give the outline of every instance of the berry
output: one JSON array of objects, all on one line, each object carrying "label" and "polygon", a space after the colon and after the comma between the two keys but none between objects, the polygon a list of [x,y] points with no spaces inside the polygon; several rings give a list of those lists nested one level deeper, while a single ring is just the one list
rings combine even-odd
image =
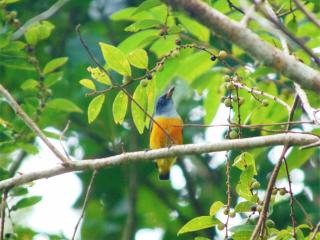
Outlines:
[{"label": "berry", "polygon": [[244,98],[240,97],[239,98],[239,103],[240,107],[245,101]]},{"label": "berry", "polygon": [[215,55],[211,55],[210,59],[212,60],[210,61],[215,61],[217,58]]},{"label": "berry", "polygon": [[253,212],[257,211],[257,209],[256,205],[253,205],[251,208],[252,213]]},{"label": "berry", "polygon": [[177,44],[175,45],[181,45],[181,40],[180,39],[176,39],[175,43]]},{"label": "berry", "polygon": [[222,96],[220,100],[222,102],[224,102],[227,98],[224,96]]},{"label": "berry", "polygon": [[228,82],[226,85],[226,88],[231,91],[235,89],[235,87],[233,83],[232,82]]},{"label": "berry", "polygon": [[231,107],[232,105],[231,99],[230,98],[226,98],[224,101],[224,105],[227,107]]},{"label": "berry", "polygon": [[233,218],[237,215],[236,214],[233,210],[233,212],[230,212],[229,216],[232,218]]},{"label": "berry", "polygon": [[158,72],[162,72],[164,67],[163,68],[163,64],[160,64],[157,70]]},{"label": "berry", "polygon": [[282,196],[286,194],[288,192],[286,190],[282,188],[280,191],[280,195],[282,195]]},{"label": "berry", "polygon": [[276,189],[275,187],[272,191],[272,195],[276,195],[278,191],[277,187]]},{"label": "berry", "polygon": [[275,226],[275,224],[272,220],[268,219],[266,222],[267,227],[269,227],[270,228]]},{"label": "berry", "polygon": [[259,182],[255,180],[256,181],[253,181],[251,185],[251,189],[259,189],[261,186]]},{"label": "berry", "polygon": [[236,139],[238,137],[238,133],[234,130],[232,130],[231,132],[230,130],[229,137],[231,139]]},{"label": "berry", "polygon": [[152,78],[152,74],[150,73],[146,73],[146,79],[151,80]]},{"label": "berry", "polygon": [[148,80],[144,79],[142,80],[141,81],[141,86],[143,87],[147,87],[148,85]]},{"label": "berry", "polygon": [[220,59],[225,59],[227,56],[228,55],[227,52],[222,50],[223,51],[219,51],[218,56]]},{"label": "berry", "polygon": [[219,223],[217,226],[218,230],[222,231],[225,227],[226,226],[222,223]]},{"label": "berry", "polygon": [[228,82],[232,79],[231,78],[229,75],[225,75],[224,77],[224,81],[227,82]]},{"label": "berry", "polygon": [[263,207],[260,205],[258,205],[257,210],[259,212],[261,212]]},{"label": "berry", "polygon": [[227,215],[229,214],[229,209],[227,208],[225,208],[223,212],[226,216]]},{"label": "berry", "polygon": [[268,100],[264,99],[263,98],[262,102],[261,102],[264,107],[268,107],[269,105],[269,104]]}]

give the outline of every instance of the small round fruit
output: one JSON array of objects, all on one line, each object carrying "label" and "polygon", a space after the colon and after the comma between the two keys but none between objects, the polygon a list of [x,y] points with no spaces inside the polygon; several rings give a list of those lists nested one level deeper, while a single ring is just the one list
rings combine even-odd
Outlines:
[{"label": "small round fruit", "polygon": [[141,81],[141,86],[143,87],[147,87],[148,85],[148,80],[144,79],[142,80]]},{"label": "small round fruit", "polygon": [[176,39],[175,43],[177,44],[175,45],[181,45],[181,40],[180,39]]},{"label": "small round fruit", "polygon": [[277,187],[276,189],[275,187],[272,191],[272,195],[276,195],[278,191]]},{"label": "small round fruit", "polygon": [[222,231],[225,227],[226,226],[222,223],[219,223],[217,226],[218,230]]},{"label": "small round fruit", "polygon": [[224,77],[224,81],[227,82],[228,82],[232,79],[231,78],[229,75],[225,75]]},{"label": "small round fruit", "polygon": [[237,215],[236,214],[233,210],[233,212],[230,212],[229,216],[232,218],[233,218]]},{"label": "small round fruit", "polygon": [[269,105],[269,104],[268,100],[264,99],[262,100],[262,104],[264,107],[268,107]]},{"label": "small round fruit", "polygon": [[251,188],[254,189],[259,189],[261,186],[259,182],[258,181],[254,181],[251,185]]},{"label": "small round fruit", "polygon": [[223,212],[226,216],[227,215],[229,214],[229,209],[227,208],[225,208]]},{"label": "small round fruit", "polygon": [[282,196],[286,194],[288,192],[284,189],[281,189],[280,191],[280,195],[282,195]]},{"label": "small round fruit", "polygon": [[231,107],[232,105],[231,99],[230,98],[226,98],[224,101],[224,105],[227,107]]},{"label": "small round fruit", "polygon": [[146,73],[146,79],[151,80],[152,78],[152,74],[150,73]]},{"label": "small round fruit", "polygon": [[252,213],[253,212],[257,211],[257,206],[255,205],[254,204],[251,208]]},{"label": "small round fruit", "polygon": [[266,222],[267,227],[269,227],[270,228],[275,226],[275,224],[272,220],[268,219]]},{"label": "small round fruit", "polygon": [[257,206],[257,211],[260,212],[262,211],[263,207],[260,205]]},{"label": "small round fruit", "polygon": [[219,51],[218,56],[220,59],[225,59],[227,56],[228,55],[227,52],[222,50],[223,51]]},{"label": "small round fruit", "polygon": [[229,137],[231,139],[236,139],[238,137],[238,133],[234,130],[232,130],[231,132],[230,130]]},{"label": "small round fruit", "polygon": [[245,101],[245,100],[243,97],[239,97],[239,105],[241,106]]},{"label": "small round fruit", "polygon": [[217,58],[215,55],[211,55],[210,59],[212,60],[210,61],[215,61]]},{"label": "small round fruit", "polygon": [[220,100],[222,102],[224,102],[227,98],[224,96],[222,96]]},{"label": "small round fruit", "polygon": [[233,83],[232,82],[228,82],[226,85],[226,88],[231,91],[235,89],[235,87]]}]

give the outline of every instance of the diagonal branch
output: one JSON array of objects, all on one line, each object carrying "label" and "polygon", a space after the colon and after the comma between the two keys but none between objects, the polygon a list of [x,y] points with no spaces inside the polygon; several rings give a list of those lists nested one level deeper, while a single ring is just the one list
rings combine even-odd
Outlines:
[{"label": "diagonal branch", "polygon": [[38,171],[31,172],[1,181],[0,182],[0,190],[30,182],[38,179],[47,178],[66,173],[76,171],[80,171],[112,167],[127,163],[140,161],[174,157],[185,155],[208,153],[222,151],[227,151],[237,149],[245,149],[280,145],[287,144],[291,146],[301,146],[319,141],[319,137],[310,134],[292,133],[287,133],[285,134],[277,134],[268,136],[254,137],[242,139],[227,140],[219,141],[214,143],[196,144],[190,144],[178,145],[167,148],[163,148],[149,151],[141,151],[125,153],[109,157],[97,159],[91,159],[69,162],[69,164],[65,166],[57,166]]},{"label": "diagonal branch", "polygon": [[263,63],[267,66],[270,66],[276,69],[292,80],[300,84],[302,87],[315,90],[315,91],[320,90],[320,73],[312,68],[299,61],[293,56],[284,53],[270,44],[264,41],[256,34],[239,23],[232,20],[220,12],[216,10],[200,0],[167,0],[168,3],[173,6],[182,8],[212,30],[226,39],[242,48],[244,51]]},{"label": "diagonal branch", "polygon": [[15,100],[11,94],[0,84],[0,92],[7,100],[10,105],[14,110],[18,116],[22,119],[27,126],[38,135],[49,148],[62,162],[66,163],[70,162],[63,154],[58,151],[43,133],[39,127],[36,124],[24,111]]}]

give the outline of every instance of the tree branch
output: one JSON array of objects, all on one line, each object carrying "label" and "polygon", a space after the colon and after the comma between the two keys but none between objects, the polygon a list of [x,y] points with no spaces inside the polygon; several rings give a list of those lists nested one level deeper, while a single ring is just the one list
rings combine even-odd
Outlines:
[{"label": "tree branch", "polygon": [[318,141],[319,137],[310,134],[292,133],[285,134],[278,134],[267,136],[255,137],[243,139],[226,140],[213,143],[199,144],[189,144],[173,146],[168,148],[163,148],[155,150],[124,153],[110,157],[69,162],[69,164],[65,166],[57,166],[38,171],[31,172],[1,181],[0,182],[0,190],[30,182],[39,179],[46,178],[70,172],[104,168],[111,167],[131,162],[135,162],[145,160],[151,160],[155,159],[173,157],[185,155],[198,154],[230,150],[239,149],[244,149],[262,147],[287,144],[293,146],[300,146],[312,143]]},{"label": "tree branch", "polygon": [[35,23],[36,23],[49,18],[53,15],[70,0],[59,0],[54,4],[49,8],[49,9],[30,19],[22,26],[12,35],[12,40],[16,40],[18,39],[24,34],[28,27]]},{"label": "tree branch", "polygon": [[38,135],[49,148],[62,162],[66,163],[70,162],[65,156],[58,151],[43,133],[39,127],[36,124],[24,111],[19,105],[8,91],[0,84],[0,92],[7,100],[10,105],[14,110],[18,116],[22,119],[27,126]]},{"label": "tree branch", "polygon": [[246,52],[258,60],[263,62],[265,65],[270,66],[278,70],[290,79],[300,84],[302,87],[315,90],[320,90],[320,73],[312,68],[299,61],[294,57],[284,53],[270,44],[264,41],[256,34],[239,23],[229,19],[228,17],[211,7],[205,3],[198,0],[166,0],[169,4],[175,7],[181,7],[213,31],[242,48]]},{"label": "tree branch", "polygon": [[308,11],[300,1],[301,0],[293,0],[298,8],[305,14],[308,19],[312,22],[319,28],[320,28],[320,20],[318,19],[317,19],[316,15],[315,15],[311,12]]}]

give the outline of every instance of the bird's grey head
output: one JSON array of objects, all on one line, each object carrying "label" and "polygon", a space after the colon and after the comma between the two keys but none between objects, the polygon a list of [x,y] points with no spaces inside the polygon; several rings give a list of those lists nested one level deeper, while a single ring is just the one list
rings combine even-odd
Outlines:
[{"label": "bird's grey head", "polygon": [[156,103],[155,114],[157,116],[158,116],[174,117],[178,115],[175,109],[175,107],[172,98],[173,93],[175,88],[173,87],[171,87],[167,92],[159,97]]}]

